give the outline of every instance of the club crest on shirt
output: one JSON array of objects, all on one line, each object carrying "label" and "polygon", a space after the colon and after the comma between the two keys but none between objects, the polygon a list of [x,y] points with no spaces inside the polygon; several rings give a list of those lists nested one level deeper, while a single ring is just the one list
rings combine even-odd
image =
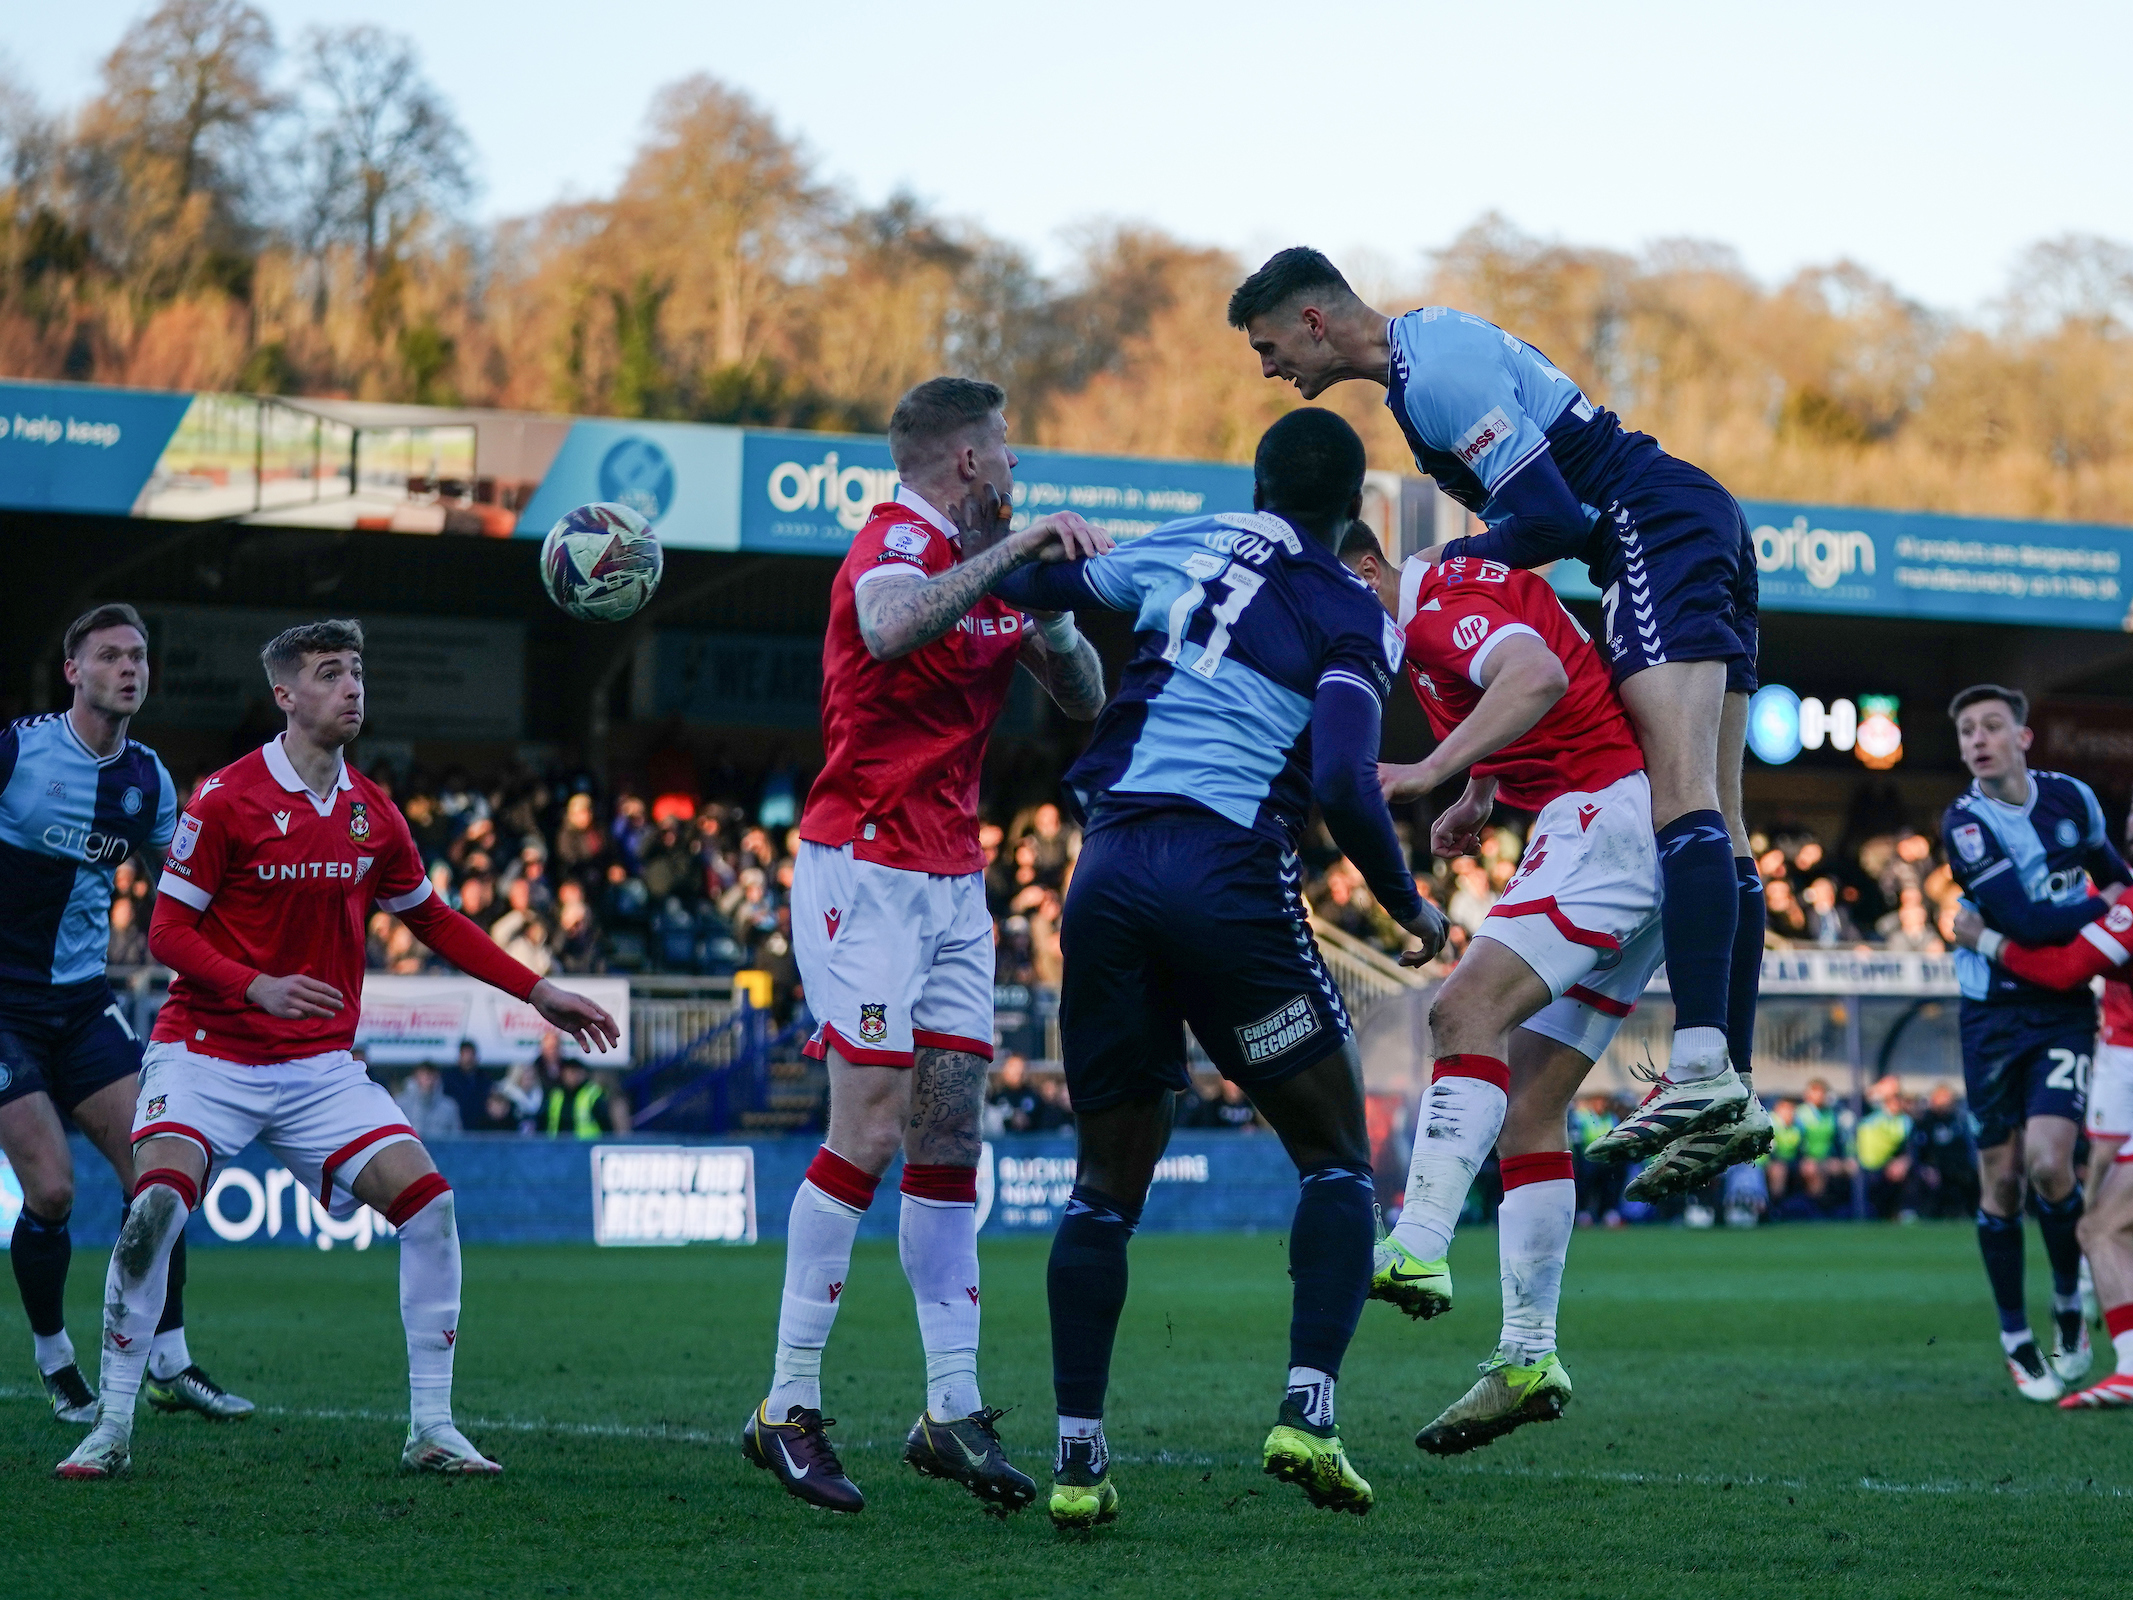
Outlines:
[{"label": "club crest on shirt", "polygon": [[351,811],[349,825],[349,836],[356,843],[365,843],[371,834],[366,802],[351,802]]},{"label": "club crest on shirt", "polygon": [[2056,836],[2059,844],[2063,847],[2071,847],[2078,842],[2081,833],[2072,819],[2062,818],[2056,827]]},{"label": "club crest on shirt", "polygon": [[1953,839],[1958,853],[1965,861],[1974,863],[1982,859],[1985,852],[1985,846],[1980,825],[1972,823],[1959,826],[1954,830]]},{"label": "club crest on shirt", "polygon": [[862,1003],[859,1009],[859,1038],[867,1044],[878,1044],[887,1037],[886,1003]]},{"label": "club crest on shirt", "polygon": [[161,1117],[166,1109],[167,1095],[157,1095],[149,1100],[145,1108],[145,1120],[152,1121]]}]

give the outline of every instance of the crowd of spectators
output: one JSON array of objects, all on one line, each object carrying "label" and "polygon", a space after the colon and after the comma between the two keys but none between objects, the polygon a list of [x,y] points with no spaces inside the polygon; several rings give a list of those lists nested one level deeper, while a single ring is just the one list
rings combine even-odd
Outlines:
[{"label": "crowd of spectators", "polygon": [[484,1066],[473,1043],[463,1042],[450,1069],[423,1062],[406,1071],[394,1091],[394,1099],[418,1137],[427,1142],[479,1133],[510,1133],[569,1138],[593,1138],[630,1131],[630,1106],[606,1074],[593,1074],[584,1063],[564,1053],[557,1034],[548,1033],[535,1059],[514,1063],[500,1072]]}]

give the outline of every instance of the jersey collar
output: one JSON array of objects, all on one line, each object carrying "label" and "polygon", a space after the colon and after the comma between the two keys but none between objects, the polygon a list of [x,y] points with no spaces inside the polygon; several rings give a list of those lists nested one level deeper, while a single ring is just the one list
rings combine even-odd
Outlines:
[{"label": "jersey collar", "polygon": [[951,545],[960,547],[961,532],[953,522],[921,495],[904,484],[899,483],[893,496],[895,503],[917,513],[947,538]]},{"label": "jersey collar", "polygon": [[1418,609],[1420,590],[1432,572],[1432,565],[1418,555],[1410,558],[1402,565],[1400,576],[1399,607],[1396,621],[1403,630],[1412,619]]},{"label": "jersey collar", "polygon": [[351,789],[353,785],[344,756],[338,757],[334,793],[322,799],[311,790],[294,768],[283,748],[284,735],[278,735],[261,749],[266,766],[278,784],[290,793],[302,794],[321,817],[331,815],[339,792]]},{"label": "jersey collar", "polygon": [[130,740],[122,737],[117,750],[107,756],[100,755],[86,743],[73,724],[70,712],[63,710],[56,714],[68,739],[84,757],[99,767],[111,765],[125,754]]},{"label": "jersey collar", "polygon": [[1972,792],[1979,801],[1991,805],[2000,810],[2026,819],[2033,813],[2041,794],[2041,787],[2033,769],[2025,773],[2028,783],[2027,799],[2019,807],[1998,800],[1984,791],[1980,781],[1973,779]]}]

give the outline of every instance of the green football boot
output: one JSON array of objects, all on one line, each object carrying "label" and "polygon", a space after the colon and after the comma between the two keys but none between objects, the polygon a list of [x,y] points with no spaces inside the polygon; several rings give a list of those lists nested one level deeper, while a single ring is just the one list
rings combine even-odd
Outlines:
[{"label": "green football boot", "polygon": [[1366,1516],[1375,1500],[1370,1484],[1356,1472],[1346,1455],[1336,1426],[1318,1427],[1306,1421],[1301,1411],[1285,1398],[1277,1422],[1263,1445],[1263,1470],[1269,1476],[1300,1486],[1315,1507]]},{"label": "green football boot", "polygon": [[1480,1365],[1480,1378],[1467,1393],[1416,1435],[1416,1446],[1435,1455],[1453,1455],[1477,1448],[1527,1423],[1558,1420],[1572,1395],[1572,1385],[1556,1354],[1552,1351],[1530,1362],[1516,1346],[1500,1345],[1489,1360]]},{"label": "green football boot", "polygon": [[1063,1531],[1083,1531],[1117,1519],[1119,1496],[1108,1475],[1108,1455],[1100,1449],[1100,1437],[1062,1441],[1048,1508],[1053,1525]]},{"label": "green football boot", "polygon": [[1375,1247],[1369,1298],[1393,1304],[1412,1318],[1425,1320],[1447,1313],[1453,1305],[1453,1285],[1446,1258],[1424,1263],[1390,1235],[1380,1239]]}]

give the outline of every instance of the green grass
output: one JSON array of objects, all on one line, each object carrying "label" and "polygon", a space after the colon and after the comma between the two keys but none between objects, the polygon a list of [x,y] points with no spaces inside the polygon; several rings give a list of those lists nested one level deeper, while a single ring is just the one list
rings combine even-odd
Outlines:
[{"label": "green grass", "polygon": [[[1447,1463],[1416,1452],[1411,1434],[1465,1386],[1496,1333],[1494,1235],[1478,1231],[1455,1246],[1459,1309],[1426,1326],[1371,1305],[1340,1385],[1343,1433],[1379,1498],[1368,1520],[1322,1514],[1257,1471],[1285,1360],[1286,1258],[1274,1236],[1139,1239],[1109,1421],[1124,1516],[1092,1537],[1059,1538],[1038,1510],[1004,1523],[896,1462],[923,1373],[908,1294],[890,1246],[862,1246],[827,1365],[843,1458],[872,1503],[856,1520],[809,1511],[740,1459],[735,1434],[766,1378],[783,1252],[483,1248],[469,1254],[457,1384],[461,1420],[509,1469],[496,1483],[409,1479],[396,1471],[406,1392],[391,1251],[197,1251],[188,1295],[196,1357],[262,1409],[240,1426],[142,1414],[130,1480],[64,1484],[46,1476],[73,1441],[22,1379],[0,1389],[0,1596],[934,1595],[1360,1594],[1531,1596],[2066,1595],[2118,1592],[2133,1479],[2133,1415],[2064,1415],[2017,1399],[2002,1369],[1969,1228],[1831,1227],[1698,1235],[1670,1229],[1578,1236],[1561,1332],[1578,1397],[1566,1418]],[[1051,1439],[1041,1239],[987,1243],[984,1387],[1019,1461],[1042,1479]],[[71,1288],[76,1339],[92,1328],[101,1263],[84,1253]],[[11,1295],[0,1317],[0,1352],[27,1378],[27,1339]]]}]

